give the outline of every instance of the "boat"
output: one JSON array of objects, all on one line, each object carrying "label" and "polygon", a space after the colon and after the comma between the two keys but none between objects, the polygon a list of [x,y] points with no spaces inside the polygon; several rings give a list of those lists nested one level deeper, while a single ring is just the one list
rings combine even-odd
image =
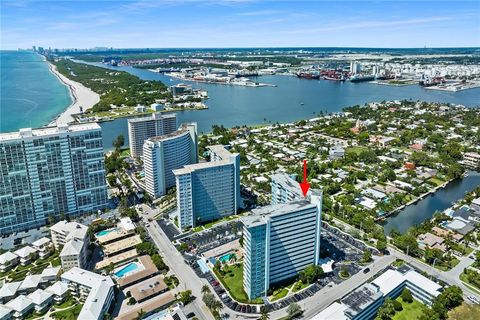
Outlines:
[{"label": "boat", "polygon": [[299,78],[310,79],[318,79],[320,78],[320,74],[316,73],[306,72],[300,72],[295,75]]},{"label": "boat", "polygon": [[343,76],[337,77],[339,76],[324,76],[323,78],[324,80],[339,81],[345,81],[345,77]]},{"label": "boat", "polygon": [[304,102],[301,102],[300,105],[304,105]]},{"label": "boat", "polygon": [[350,82],[357,83],[355,82],[360,82],[371,81],[375,80],[375,76],[363,76],[355,75],[349,78]]}]

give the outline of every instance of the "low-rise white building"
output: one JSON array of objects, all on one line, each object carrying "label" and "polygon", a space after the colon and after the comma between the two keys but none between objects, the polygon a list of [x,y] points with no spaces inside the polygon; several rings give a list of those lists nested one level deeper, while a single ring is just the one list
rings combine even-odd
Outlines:
[{"label": "low-rise white building", "polygon": [[20,259],[17,255],[9,251],[6,252],[0,255],[0,272],[4,272],[9,270],[14,267],[19,263]]},{"label": "low-rise white building", "polygon": [[49,307],[52,302],[53,298],[53,294],[47,291],[40,289],[38,289],[33,292],[26,297],[29,299],[33,302],[34,306],[36,312],[41,313],[45,311]]},{"label": "low-rise white building", "polygon": [[114,281],[108,276],[104,276],[75,267],[62,274],[61,277],[62,281],[67,284],[72,294],[84,301],[84,305],[77,319],[80,320],[97,320],[102,319],[105,312],[107,312],[114,297]]},{"label": "low-rise white building", "polygon": [[51,293],[52,293],[54,301],[58,304],[64,301],[64,300],[67,296],[69,292],[69,289],[67,284],[63,282],[59,281],[58,281],[49,287],[44,290]]},{"label": "low-rise white building", "polygon": [[60,256],[62,267],[65,271],[70,269],[74,267],[85,268],[87,263],[86,261],[87,255],[87,245],[85,241],[75,238],[66,243],[61,252]]},{"label": "low-rise white building", "polygon": [[25,246],[25,247],[19,249],[14,252],[14,254],[18,256],[20,258],[20,262],[22,265],[26,265],[30,263],[36,256],[38,254],[37,250],[29,246]]},{"label": "low-rise white building", "polygon": [[6,306],[14,311],[13,316],[16,319],[24,319],[26,315],[33,311],[34,305],[34,304],[30,299],[23,295],[21,295],[16,298],[10,301],[6,304]]}]

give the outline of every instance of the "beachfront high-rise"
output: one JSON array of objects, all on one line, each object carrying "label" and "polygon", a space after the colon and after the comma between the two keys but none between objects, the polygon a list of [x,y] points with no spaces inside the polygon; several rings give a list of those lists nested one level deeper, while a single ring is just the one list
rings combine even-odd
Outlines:
[{"label": "beachfront high-rise", "polygon": [[277,283],[293,278],[309,265],[318,265],[319,261],[321,221],[321,213],[322,191],[313,189],[305,199],[292,201],[287,203],[275,204],[251,210],[252,214],[241,219],[243,223],[244,253],[244,264],[243,287],[249,298],[253,299],[267,295],[268,290]]},{"label": "beachfront high-rise", "polygon": [[141,158],[143,153],[143,143],[149,138],[159,136],[166,135],[175,131],[177,127],[176,114],[166,114],[154,113],[150,116],[130,119],[128,121],[128,129],[129,141],[131,156],[137,158]]},{"label": "beachfront high-rise", "polygon": [[156,137],[152,137],[146,140],[143,147],[143,157],[145,176],[145,187],[147,192],[151,197],[156,198],[165,194],[167,189],[175,185],[175,177],[172,170],[181,168],[186,165],[198,162],[197,135],[197,123],[189,123],[187,124],[182,124],[178,130],[168,134]]},{"label": "beachfront high-rise", "polygon": [[22,129],[18,132],[0,134],[0,233],[5,234],[37,227],[45,224],[47,218],[51,215],[58,217],[62,214],[75,215],[94,212],[106,208],[107,204],[107,193],[101,127],[97,124],[79,124],[69,126],[65,125],[35,129]]},{"label": "beachfront high-rise", "polygon": [[303,195],[298,183],[292,177],[285,173],[276,173],[272,175],[271,192],[271,204],[287,203],[294,200],[298,200],[303,198]]},{"label": "beachfront high-rise", "polygon": [[208,146],[211,161],[186,166],[181,169],[174,170],[176,180],[177,196],[177,206],[179,213],[179,223],[182,230],[207,222],[231,215],[236,213],[240,205],[240,161],[239,154],[233,154],[220,145]]}]

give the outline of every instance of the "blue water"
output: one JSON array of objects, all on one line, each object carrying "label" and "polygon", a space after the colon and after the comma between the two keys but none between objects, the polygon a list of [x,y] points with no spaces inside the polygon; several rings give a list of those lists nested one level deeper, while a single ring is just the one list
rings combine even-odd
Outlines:
[{"label": "blue water", "polygon": [[59,82],[58,78],[50,72],[48,65],[40,55],[30,52],[6,51],[0,51],[0,73],[1,77],[0,86],[0,132],[5,132],[16,131],[21,128],[28,127],[37,127],[45,125],[51,121],[71,104],[71,97],[68,88]]},{"label": "blue water", "polygon": [[[194,87],[206,89],[209,93],[208,110],[177,112],[178,122],[196,121],[200,132],[209,132],[213,124],[222,124],[227,127],[291,121],[314,117],[321,111],[336,112],[347,106],[375,101],[402,99],[422,100],[436,102],[446,102],[471,106],[480,106],[480,88],[458,92],[447,92],[425,89],[417,85],[395,87],[363,83],[337,82],[322,80],[309,80],[286,76],[262,76],[257,79],[261,82],[274,84],[278,87],[255,88],[199,83],[193,83]],[[2,52],[2,67],[0,131],[10,131],[29,126],[35,127],[46,124],[69,105],[70,97],[67,88],[59,83],[55,76],[49,72],[47,64],[37,54],[22,52]],[[111,149],[111,143],[118,134],[124,134],[128,144],[127,119],[120,119],[102,124],[105,149]],[[127,71],[146,80],[161,80],[168,86],[183,82],[154,72],[130,67],[110,67],[111,69]],[[11,112],[21,108],[23,112]],[[105,67],[106,65],[91,63]],[[26,98],[29,102],[21,100]]]},{"label": "blue water", "polygon": [[100,231],[96,233],[96,236],[99,237],[107,235],[112,232],[118,230],[114,228],[115,229],[109,229]]},{"label": "blue water", "polygon": [[233,253],[229,253],[231,254],[227,254],[219,258],[219,261],[222,262],[227,262],[231,260],[234,255]]},{"label": "blue water", "polygon": [[399,212],[394,216],[387,218],[384,227],[384,233],[388,236],[393,229],[403,233],[411,227],[433,217],[433,214],[437,211],[441,212],[451,207],[454,202],[462,198],[467,193],[471,191],[475,188],[480,185],[480,172],[468,171],[465,178],[456,180],[450,183],[444,188],[409,206],[408,206]]},{"label": "blue water", "polygon": [[128,273],[138,269],[138,267],[137,263],[133,262],[131,262],[121,269],[116,272],[115,271],[115,276],[119,278],[121,278],[127,274]]}]

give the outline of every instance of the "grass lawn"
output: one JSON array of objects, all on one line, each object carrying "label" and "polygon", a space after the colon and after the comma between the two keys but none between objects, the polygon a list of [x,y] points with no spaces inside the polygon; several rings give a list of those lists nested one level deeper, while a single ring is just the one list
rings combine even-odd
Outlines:
[{"label": "grass lawn", "polygon": [[435,269],[436,268],[443,271],[447,271],[451,269],[457,265],[460,261],[456,258],[454,258],[450,261],[449,266],[441,265],[435,265]]},{"label": "grass lawn", "polygon": [[297,292],[309,286],[309,284],[308,283],[304,283],[300,281],[297,281],[294,285],[292,290],[293,292]]},{"label": "grass lawn", "polygon": [[462,281],[468,286],[478,293],[480,293],[480,288],[475,285],[474,283],[470,282],[467,275],[463,272],[462,272],[459,277],[461,281]]},{"label": "grass lawn", "polygon": [[283,289],[276,290],[273,295],[271,299],[272,302],[280,299],[284,297],[288,294],[288,289],[286,288],[281,288]]},{"label": "grass lawn", "polygon": [[226,266],[222,269],[225,271],[224,277],[215,270],[214,271],[217,277],[228,291],[233,298],[239,302],[248,302],[248,297],[243,288],[243,264],[238,264],[230,266]]},{"label": "grass lawn", "polygon": [[346,149],[346,153],[350,153],[352,152],[357,154],[358,155],[362,152],[366,150],[368,150],[368,148],[367,147],[357,146],[355,147],[350,147]]},{"label": "grass lawn", "polygon": [[55,306],[56,309],[63,309],[71,306],[75,304],[76,302],[76,300],[72,297],[70,295],[70,297],[60,304]]},{"label": "grass lawn", "polygon": [[395,314],[392,319],[393,320],[415,320],[419,318],[422,314],[422,311],[424,307],[424,305],[418,301],[414,299],[412,303],[407,303],[402,300],[400,296],[397,300],[398,301],[402,304],[403,310],[395,313]]},{"label": "grass lawn", "polygon": [[464,303],[463,304],[450,311],[448,314],[448,319],[455,320],[477,320],[479,316],[480,312],[480,305],[471,305]]},{"label": "grass lawn", "polygon": [[436,177],[432,177],[434,178],[431,178],[427,181],[429,182],[436,186],[438,186],[444,183],[445,181],[442,180]]},{"label": "grass lawn", "polygon": [[73,307],[68,309],[56,312],[51,314],[55,319],[68,320],[76,320],[83,306],[83,304],[78,304]]}]

